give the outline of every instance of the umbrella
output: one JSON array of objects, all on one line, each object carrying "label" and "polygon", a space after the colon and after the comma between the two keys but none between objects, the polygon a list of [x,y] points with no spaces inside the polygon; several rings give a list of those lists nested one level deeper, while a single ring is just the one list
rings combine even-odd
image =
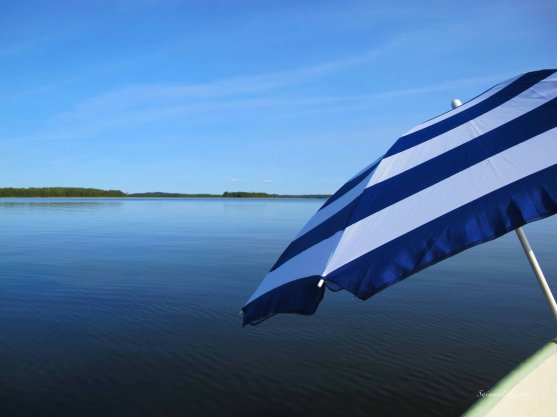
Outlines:
[{"label": "umbrella", "polygon": [[327,289],[336,290],[344,289],[364,300],[411,275],[457,253],[516,229],[542,288],[557,318],[557,306],[520,226],[557,213],[557,70],[541,70],[523,74],[501,83],[464,104],[453,102],[452,110],[417,126],[398,139],[384,155],[354,176],[326,201],[288,246],[242,309],[244,324],[256,324],[277,313],[314,314]]}]

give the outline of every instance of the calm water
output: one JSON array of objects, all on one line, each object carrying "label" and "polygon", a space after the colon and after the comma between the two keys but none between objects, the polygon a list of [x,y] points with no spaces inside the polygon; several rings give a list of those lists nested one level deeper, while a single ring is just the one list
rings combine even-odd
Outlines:
[{"label": "calm water", "polygon": [[[278,256],[322,201],[312,200],[235,200],[1,199],[0,208],[0,416],[11,416],[226,416],[457,416],[476,400],[479,390],[485,390],[557,333],[541,293],[514,234],[473,249],[422,272],[364,302],[343,293],[328,293],[315,316],[277,316],[256,327],[242,328],[238,311]],[[557,217],[529,225],[526,229],[552,287],[557,289]]]}]

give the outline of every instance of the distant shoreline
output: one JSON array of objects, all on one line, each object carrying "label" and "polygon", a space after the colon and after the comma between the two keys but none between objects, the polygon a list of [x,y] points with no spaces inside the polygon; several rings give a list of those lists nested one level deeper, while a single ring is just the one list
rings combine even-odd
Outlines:
[{"label": "distant shoreline", "polygon": [[298,199],[326,199],[329,197],[317,195],[304,196],[300,195],[267,197],[224,197],[220,195],[208,197],[197,197],[193,196],[181,197],[155,197],[133,196],[116,197],[108,196],[96,196],[92,197],[86,196],[57,196],[59,197],[51,196],[0,196],[0,201],[3,199],[86,199],[108,199],[106,198],[115,199],[131,200],[134,199],[162,199],[160,200],[169,199],[228,199],[232,200],[236,199],[253,200],[275,200]]},{"label": "distant shoreline", "polygon": [[119,190],[106,190],[90,188],[66,187],[21,188],[13,188],[0,188],[0,198],[240,198],[263,199],[286,199],[290,198],[307,199],[322,199],[329,198],[331,195],[319,194],[287,195],[275,194],[270,194],[262,192],[226,191],[222,194],[209,194],[204,193],[194,194],[176,193],[156,192],[134,193],[125,193]]}]

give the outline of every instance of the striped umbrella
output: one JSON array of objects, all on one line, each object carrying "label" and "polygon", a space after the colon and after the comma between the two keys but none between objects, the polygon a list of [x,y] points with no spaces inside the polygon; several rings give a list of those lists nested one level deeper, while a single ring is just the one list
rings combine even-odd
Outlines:
[{"label": "striped umbrella", "polygon": [[[525,224],[557,213],[557,70],[542,70],[524,74],[499,84],[468,102],[411,130],[396,141],[386,154],[351,178],[320,208],[285,250],[243,308],[244,324],[255,324],[277,313],[313,314],[324,295],[326,287],[333,290],[345,289],[363,300],[415,273],[459,252],[517,229],[525,250],[530,249],[520,227]],[[548,300],[557,314],[555,303],[539,269],[538,277]],[[531,249],[528,253],[533,267],[537,265]]]}]

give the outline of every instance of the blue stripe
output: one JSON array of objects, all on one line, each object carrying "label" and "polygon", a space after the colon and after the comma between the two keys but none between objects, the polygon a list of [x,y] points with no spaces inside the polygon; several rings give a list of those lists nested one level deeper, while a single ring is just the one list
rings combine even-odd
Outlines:
[{"label": "blue stripe", "polygon": [[387,153],[386,157],[396,154],[420,144],[449,131],[478,117],[492,110],[515,97],[549,76],[555,72],[555,68],[550,70],[543,70],[527,73],[522,76],[498,92],[477,104],[446,119],[403,137],[392,146]]},{"label": "blue stripe", "polygon": [[362,256],[332,272],[326,279],[338,287],[346,289],[361,299],[365,299],[417,272],[466,249],[496,238],[529,222],[541,219],[557,213],[557,164],[524,178],[446,214]]},{"label": "blue stripe", "polygon": [[378,165],[382,158],[380,158],[367,169],[359,175],[346,183],[332,196],[327,200],[319,210],[320,210],[337,200],[347,193],[351,190],[367,177]]},{"label": "blue stripe", "polygon": [[290,244],[276,262],[271,271],[276,269],[293,257],[351,225],[397,202],[406,198],[488,158],[540,134],[557,126],[557,99],[553,99],[541,106],[503,125],[445,153],[375,185],[367,189],[351,203],[322,223]]},{"label": "blue stripe", "polygon": [[325,286],[319,288],[317,284],[321,278],[320,276],[314,276],[296,280],[274,289],[266,293],[253,301],[242,308],[243,314],[243,325],[251,324],[255,325],[278,313],[293,313],[309,315],[313,314],[316,310],[324,295]]},{"label": "blue stripe", "polygon": [[361,194],[350,203],[332,216],[305,234],[294,240],[289,245],[281,255],[271,269],[272,271],[278,268],[283,264],[297,255],[318,243],[332,236],[339,231],[344,229],[351,223],[351,219],[355,210],[362,200],[364,194]]}]

